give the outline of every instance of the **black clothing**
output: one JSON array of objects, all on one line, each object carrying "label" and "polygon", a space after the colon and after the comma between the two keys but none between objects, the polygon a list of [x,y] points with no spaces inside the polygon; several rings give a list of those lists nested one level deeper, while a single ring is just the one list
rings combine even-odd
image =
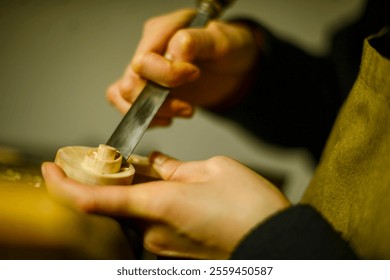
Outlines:
[{"label": "black clothing", "polygon": [[311,260],[314,259],[356,259],[355,255],[348,245],[332,227],[322,217],[318,212],[311,207],[306,205],[300,205],[283,212],[269,219],[249,233],[230,258],[233,259],[270,259],[274,260],[287,259]]}]

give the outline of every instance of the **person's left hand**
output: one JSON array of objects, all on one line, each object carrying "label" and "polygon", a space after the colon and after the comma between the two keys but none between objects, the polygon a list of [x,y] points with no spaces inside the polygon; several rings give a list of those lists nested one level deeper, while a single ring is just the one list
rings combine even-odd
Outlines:
[{"label": "person's left hand", "polygon": [[265,179],[243,165],[229,158],[218,156],[204,161],[182,162],[159,153],[154,153],[151,157],[154,166],[164,181],[156,181],[130,186],[94,186],[80,183],[67,177],[59,167],[52,163],[43,163],[42,170],[49,193],[57,199],[84,212],[100,214],[116,217],[124,217],[140,219],[146,222],[144,229],[144,246],[153,253],[170,257],[212,259],[224,259],[229,257],[242,238],[254,227],[272,215],[290,206],[289,202],[278,189]]}]

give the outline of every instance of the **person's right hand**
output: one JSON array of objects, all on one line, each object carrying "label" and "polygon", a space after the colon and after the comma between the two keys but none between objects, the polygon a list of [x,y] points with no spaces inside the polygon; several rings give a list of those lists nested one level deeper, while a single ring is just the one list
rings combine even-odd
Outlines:
[{"label": "person's right hand", "polygon": [[228,23],[220,21],[212,21],[204,28],[197,28],[183,29],[195,15],[195,10],[182,10],[150,19],[145,24],[142,37],[132,60],[122,77],[108,88],[107,93],[108,100],[122,113],[126,113],[145,85],[147,79],[172,89],[170,95],[157,114],[152,125],[169,125],[173,117],[189,117],[193,115],[194,105],[208,107],[217,105],[234,95],[248,74],[252,70],[258,54],[258,47],[252,32],[248,27],[235,23]]}]

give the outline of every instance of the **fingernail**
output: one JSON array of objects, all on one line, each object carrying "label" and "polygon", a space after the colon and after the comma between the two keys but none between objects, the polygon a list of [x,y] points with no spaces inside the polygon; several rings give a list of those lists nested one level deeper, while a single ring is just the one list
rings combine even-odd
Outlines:
[{"label": "fingernail", "polygon": [[158,166],[162,166],[163,164],[168,158],[167,156],[159,152],[152,152],[149,157],[150,162],[154,165]]}]

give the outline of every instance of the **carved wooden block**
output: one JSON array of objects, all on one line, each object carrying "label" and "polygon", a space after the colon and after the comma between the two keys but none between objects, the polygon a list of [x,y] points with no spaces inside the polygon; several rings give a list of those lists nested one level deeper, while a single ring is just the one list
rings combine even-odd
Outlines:
[{"label": "carved wooden block", "polygon": [[123,158],[115,148],[101,144],[98,148],[82,146],[70,146],[59,149],[56,154],[55,163],[61,167],[68,176],[80,182],[96,185],[127,185],[155,180],[159,180],[160,177],[150,164],[148,158],[136,155],[132,155],[127,162],[123,165]]},{"label": "carved wooden block", "polygon": [[104,145],[100,145],[99,148],[95,148],[82,146],[70,146],[59,149],[56,154],[55,163],[60,166],[69,177],[81,182],[96,185],[131,185],[135,171],[134,167],[130,164],[122,165],[122,157],[114,148]]}]

